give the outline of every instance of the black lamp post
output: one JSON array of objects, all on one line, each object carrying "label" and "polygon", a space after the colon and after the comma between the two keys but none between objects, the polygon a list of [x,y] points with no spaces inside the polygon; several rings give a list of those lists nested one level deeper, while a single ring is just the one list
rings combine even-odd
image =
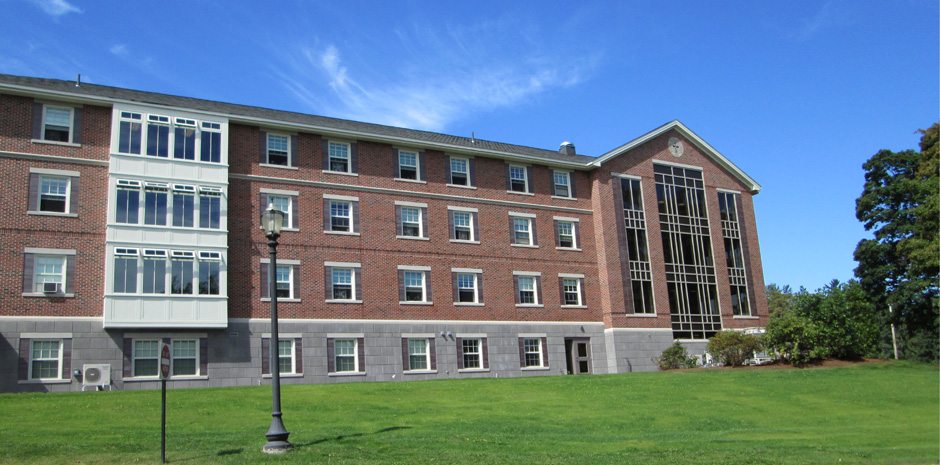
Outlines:
[{"label": "black lamp post", "polygon": [[266,434],[267,442],[263,447],[262,452],[273,454],[284,453],[290,449],[291,445],[288,441],[289,432],[285,428],[281,418],[279,352],[276,275],[276,250],[285,214],[270,205],[261,215],[261,225],[268,240],[270,261],[269,266],[269,293],[271,305],[271,337],[272,343],[269,350],[272,381],[272,395],[273,399],[272,414],[272,422]]}]

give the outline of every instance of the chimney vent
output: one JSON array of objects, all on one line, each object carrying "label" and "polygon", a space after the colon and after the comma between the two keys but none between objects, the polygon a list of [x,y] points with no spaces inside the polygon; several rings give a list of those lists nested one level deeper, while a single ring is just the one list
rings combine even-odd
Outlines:
[{"label": "chimney vent", "polygon": [[576,152],[574,144],[568,141],[565,141],[561,143],[559,151],[562,155],[571,156],[575,156]]}]

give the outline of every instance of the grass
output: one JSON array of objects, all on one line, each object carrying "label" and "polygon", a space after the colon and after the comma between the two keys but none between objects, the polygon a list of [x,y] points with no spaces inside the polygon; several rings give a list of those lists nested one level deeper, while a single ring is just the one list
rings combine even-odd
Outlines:
[{"label": "grass", "polygon": [[[489,464],[494,463],[577,464],[812,464],[931,464],[940,462],[940,377],[936,366],[901,362],[860,364],[845,367],[802,369],[718,369],[600,376],[283,386],[284,419],[296,449],[281,457],[264,456],[260,450],[270,418],[269,387],[175,390],[168,391],[167,459],[171,463]],[[0,463],[159,463],[159,391],[137,392],[0,395]]]}]

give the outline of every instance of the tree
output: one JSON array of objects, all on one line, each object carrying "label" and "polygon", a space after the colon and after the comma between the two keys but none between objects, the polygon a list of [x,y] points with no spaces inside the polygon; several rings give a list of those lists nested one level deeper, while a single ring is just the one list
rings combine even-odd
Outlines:
[{"label": "tree", "polygon": [[828,355],[820,329],[812,320],[793,311],[775,313],[770,319],[763,337],[763,341],[765,346],[779,354],[784,361],[797,366],[801,366],[819,361]]},{"label": "tree", "polygon": [[862,194],[856,201],[856,216],[873,235],[874,239],[864,239],[857,245],[854,255],[858,265],[855,271],[863,289],[879,310],[885,311],[888,304],[894,307],[893,320],[899,327],[899,344],[905,358],[938,361],[940,334],[940,303],[938,299],[938,280],[940,276],[940,143],[940,123],[921,131],[920,152],[909,150],[898,152],[882,149],[864,164],[865,182]]},{"label": "tree", "polygon": [[758,337],[754,335],[745,333],[741,331],[725,330],[717,333],[709,339],[707,346],[707,351],[719,360],[722,364],[734,367],[744,365],[746,361],[754,356],[754,352],[760,349],[761,345]]},{"label": "tree", "polygon": [[787,311],[792,307],[793,299],[793,293],[789,285],[785,285],[781,287],[773,283],[766,286],[766,296],[767,296],[769,312],[771,315],[779,311]]}]

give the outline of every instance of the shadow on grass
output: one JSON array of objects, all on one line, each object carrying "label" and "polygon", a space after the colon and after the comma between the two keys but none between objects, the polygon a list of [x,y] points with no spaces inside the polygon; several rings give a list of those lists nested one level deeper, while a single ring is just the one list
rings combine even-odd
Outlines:
[{"label": "shadow on grass", "polygon": [[389,427],[383,428],[371,433],[357,433],[332,437],[323,438],[308,442],[293,445],[294,448],[301,448],[319,444],[332,441],[338,441],[346,439],[378,434],[400,430],[409,429],[412,427],[408,426],[393,426]]}]

